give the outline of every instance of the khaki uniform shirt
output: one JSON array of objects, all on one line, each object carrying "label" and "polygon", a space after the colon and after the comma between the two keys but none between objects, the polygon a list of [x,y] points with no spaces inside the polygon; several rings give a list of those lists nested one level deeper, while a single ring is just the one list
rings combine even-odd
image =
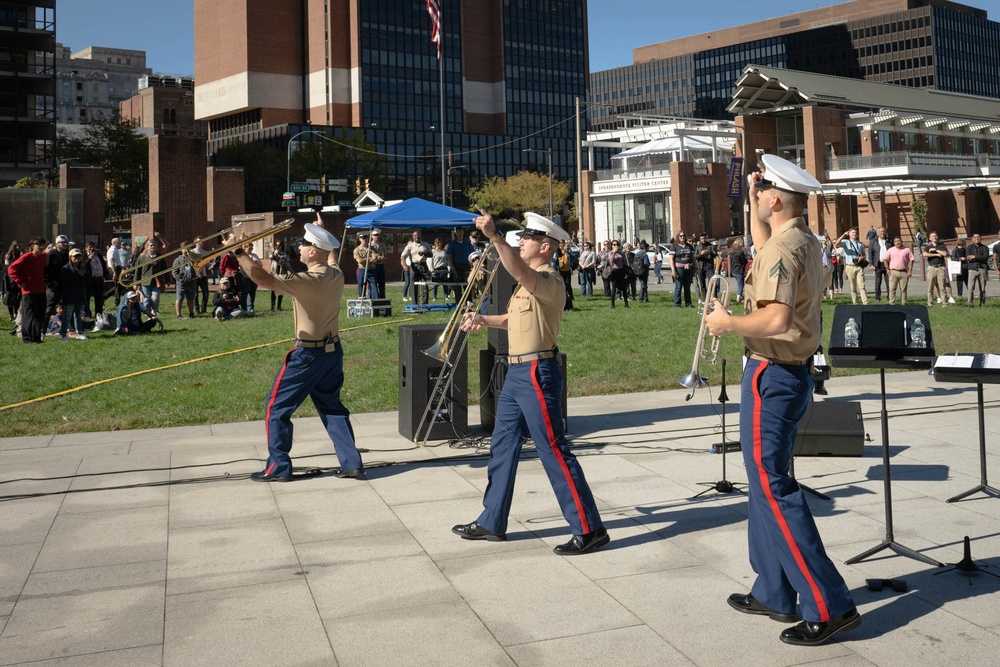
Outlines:
[{"label": "khaki uniform shirt", "polygon": [[548,264],[536,270],[537,276],[535,290],[532,295],[520,285],[512,296],[507,306],[509,354],[516,355],[551,350],[557,346],[558,334],[566,298],[565,286],[561,276]]},{"label": "khaki uniform shirt", "polygon": [[803,363],[811,358],[819,346],[823,271],[819,242],[800,217],[786,223],[759,248],[745,283],[746,310],[748,314],[756,310],[759,302],[778,302],[790,306],[794,311],[792,327],[787,333],[767,338],[745,338],[745,344],[749,351],[775,361]]},{"label": "khaki uniform shirt", "polygon": [[372,242],[369,247],[372,255],[371,264],[382,264],[385,258],[386,252],[386,245],[380,241],[378,242]]},{"label": "khaki uniform shirt", "polygon": [[339,312],[344,286],[344,275],[340,268],[327,265],[310,267],[308,271],[300,273],[294,273],[284,277],[274,276],[274,292],[280,295],[286,295],[294,298],[293,307],[296,338],[306,341],[319,341],[339,334]]}]

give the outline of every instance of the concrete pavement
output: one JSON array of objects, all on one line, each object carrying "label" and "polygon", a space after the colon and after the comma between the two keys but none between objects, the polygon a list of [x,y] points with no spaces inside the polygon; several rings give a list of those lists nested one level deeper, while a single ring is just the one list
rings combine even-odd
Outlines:
[{"label": "concrete pavement", "polygon": [[[543,472],[529,449],[521,464],[507,543],[469,542],[450,533],[450,526],[476,518],[485,484],[485,448],[475,439],[417,449],[397,433],[397,412],[353,416],[369,474],[368,482],[321,476],[285,484],[257,484],[246,479],[266,454],[262,422],[136,431],[0,439],[0,649],[0,665],[555,665],[588,663],[622,665],[994,665],[1000,652],[1000,580],[986,573],[1000,574],[1000,499],[980,493],[958,503],[944,501],[980,482],[975,386],[937,383],[925,371],[887,374],[894,536],[899,543],[946,564],[959,561],[968,535],[974,560],[990,567],[976,576],[950,572],[886,550],[852,566],[843,562],[880,543],[886,535],[878,374],[833,379],[827,401],[861,401],[867,442],[862,457],[801,457],[795,462],[798,479],[833,500],[810,499],[828,551],[847,579],[865,622],[828,646],[796,649],[777,640],[784,625],[729,609],[727,594],[747,591],[754,577],[746,558],[746,499],[742,494],[698,493],[722,478],[722,457],[709,449],[721,440],[718,388],[701,389],[690,403],[677,391],[570,399],[569,429],[613,540],[606,549],[579,558],[558,557],[550,550],[569,536]],[[318,419],[296,420],[295,462],[300,468],[337,465]],[[987,463],[999,476],[1000,390],[986,384]],[[867,591],[868,578],[902,578],[909,591]],[[726,456],[728,480],[746,482],[741,457],[735,452]],[[726,436],[738,438],[738,406],[729,404]]]}]

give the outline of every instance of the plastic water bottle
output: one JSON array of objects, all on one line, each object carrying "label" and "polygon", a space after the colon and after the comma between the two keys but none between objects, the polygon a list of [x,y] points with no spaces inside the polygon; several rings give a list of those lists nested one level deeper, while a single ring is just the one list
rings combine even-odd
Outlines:
[{"label": "plastic water bottle", "polygon": [[847,323],[844,334],[844,347],[853,347],[855,348],[859,346],[859,329],[854,318],[850,318]]},{"label": "plastic water bottle", "polygon": [[924,325],[918,317],[912,324],[910,335],[911,339],[911,347],[918,348],[927,348],[926,334],[926,330]]}]

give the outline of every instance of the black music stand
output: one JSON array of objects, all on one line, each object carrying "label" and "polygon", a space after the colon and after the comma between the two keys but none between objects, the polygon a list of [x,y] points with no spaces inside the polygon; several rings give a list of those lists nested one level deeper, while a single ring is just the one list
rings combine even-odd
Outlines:
[{"label": "black music stand", "polygon": [[[939,561],[900,544],[894,540],[892,517],[888,422],[886,402],[885,369],[929,369],[934,358],[933,339],[926,306],[908,305],[870,306],[842,305],[835,308],[830,343],[826,351],[833,364],[843,367],[879,369],[881,388],[881,427],[883,458],[886,536],[880,544],[846,561],[847,565],[857,563],[885,549],[939,567],[944,566]],[[913,321],[919,318],[924,325],[926,333],[926,348],[909,347],[911,343],[909,334]],[[844,329],[852,317],[860,329],[859,347],[844,347]]]},{"label": "black music stand", "polygon": [[987,476],[983,383],[1000,383],[1000,369],[986,368],[986,354],[955,354],[954,359],[972,357],[972,366],[967,368],[943,364],[951,355],[941,358],[934,368],[934,374],[937,381],[942,382],[950,382],[977,383],[978,403],[979,441],[981,477],[980,484],[967,491],[948,499],[948,503],[956,502],[980,492],[1000,498],[1000,490],[989,485]]},{"label": "black music stand", "polygon": [[715,482],[701,482],[697,484],[708,487],[691,498],[691,500],[711,491],[715,491],[721,493],[730,493],[735,492],[744,493],[744,491],[738,488],[736,483],[728,481],[726,477],[726,455],[729,444],[726,439],[726,407],[728,400],[728,396],[726,390],[726,360],[722,357],[721,378],[721,389],[718,401],[722,404],[722,429],[721,433],[722,441],[720,445],[722,458],[722,480]]}]

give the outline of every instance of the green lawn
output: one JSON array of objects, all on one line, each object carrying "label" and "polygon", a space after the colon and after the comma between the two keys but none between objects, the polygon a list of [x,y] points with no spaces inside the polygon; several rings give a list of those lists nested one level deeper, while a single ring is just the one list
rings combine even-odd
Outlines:
[{"label": "green lawn", "polygon": [[[219,323],[205,317],[182,321],[173,319],[173,295],[163,296],[166,330],[146,336],[114,337],[107,333],[90,334],[88,340],[64,342],[49,337],[44,345],[23,345],[16,337],[0,335],[3,383],[0,387],[0,437],[233,422],[262,419],[265,396],[290,344],[292,317],[290,311]],[[575,299],[576,310],[565,314],[559,347],[568,355],[569,396],[578,396],[672,389],[691,366],[699,322],[696,309],[674,309],[670,292],[652,292],[650,303],[612,310],[605,298]],[[395,313],[392,318],[348,319],[342,315],[346,381],[343,399],[352,412],[390,411],[397,408],[399,326],[446,322],[447,313],[404,314],[399,285],[389,287]],[[934,308],[931,320],[938,352],[984,351],[985,342],[995,340],[1000,314],[999,303],[990,299],[987,308]],[[727,381],[734,387],[739,381],[742,340],[729,335],[723,339],[722,354],[729,360]],[[469,347],[470,400],[476,402],[479,383],[479,350],[486,346],[486,334],[474,335]],[[720,366],[703,363],[700,371],[714,386],[720,381]],[[834,303],[824,302],[824,341],[828,341]],[[98,385],[41,400],[35,400],[99,381]],[[308,402],[298,415],[315,414]],[[834,370],[834,377],[863,371]],[[344,299],[354,295],[350,285]],[[847,296],[836,303],[849,303]]]}]

